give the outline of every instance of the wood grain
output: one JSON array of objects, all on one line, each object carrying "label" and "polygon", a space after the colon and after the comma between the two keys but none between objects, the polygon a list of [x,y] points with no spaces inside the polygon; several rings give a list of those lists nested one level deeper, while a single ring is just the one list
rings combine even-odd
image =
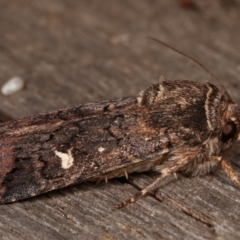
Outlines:
[{"label": "wood grain", "polygon": [[[239,1],[207,0],[197,1],[194,9],[182,8],[179,1],[141,1],[133,0],[127,1],[67,0],[41,1],[19,0],[0,0],[0,85],[17,74],[26,80],[26,89],[10,97],[0,96],[0,110],[4,115],[15,119],[38,113],[100,100],[136,95],[152,83],[156,83],[161,75],[168,79],[187,79],[203,82],[211,79],[199,67],[173,52],[148,40],[147,36],[157,37],[196,58],[210,69],[220,78],[234,100],[240,103],[239,60],[239,30],[240,5]],[[177,180],[171,179],[153,196],[146,197],[133,205],[118,211],[111,210],[114,206],[134,194],[138,188],[145,186],[155,178],[154,174],[139,174],[131,176],[131,181],[112,180],[107,184],[84,184],[53,192],[31,199],[11,204],[1,205],[0,232],[2,239],[240,239],[240,188],[232,183],[220,170],[211,182],[209,176],[193,179],[181,177]],[[229,157],[235,164],[236,172],[240,174],[238,163],[240,152],[238,143]]]}]

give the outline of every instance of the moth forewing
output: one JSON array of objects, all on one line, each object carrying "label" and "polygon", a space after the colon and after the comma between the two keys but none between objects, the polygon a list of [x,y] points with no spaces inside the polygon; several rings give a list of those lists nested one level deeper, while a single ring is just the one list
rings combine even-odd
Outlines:
[{"label": "moth forewing", "polygon": [[96,103],[83,105],[76,107],[8,122],[1,124],[0,129],[1,134],[0,141],[1,154],[0,157],[0,172],[1,176],[0,195],[0,200],[2,203],[14,201],[37,195],[51,190],[86,181],[96,181],[103,180],[115,177],[121,177],[127,175],[128,173],[146,171],[161,163],[167,151],[167,141],[159,141],[159,131],[153,128],[149,128],[144,124],[149,111],[144,107],[139,105],[136,97],[131,97]]}]

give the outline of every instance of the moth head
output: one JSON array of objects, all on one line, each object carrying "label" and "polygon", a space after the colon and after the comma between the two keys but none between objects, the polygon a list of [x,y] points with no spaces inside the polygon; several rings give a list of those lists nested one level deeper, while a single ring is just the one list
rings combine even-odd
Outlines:
[{"label": "moth head", "polygon": [[222,127],[221,137],[221,141],[224,143],[232,143],[236,141],[236,140],[240,140],[240,106],[234,103],[229,103],[227,109],[228,110],[224,113],[227,115],[225,115]]}]

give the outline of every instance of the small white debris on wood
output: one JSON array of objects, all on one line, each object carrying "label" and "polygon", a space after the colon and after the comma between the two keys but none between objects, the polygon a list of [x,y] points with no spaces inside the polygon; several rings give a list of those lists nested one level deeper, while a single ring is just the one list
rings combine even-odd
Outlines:
[{"label": "small white debris on wood", "polygon": [[10,79],[2,86],[1,91],[3,95],[8,96],[13,94],[23,89],[24,85],[24,81],[21,77],[17,76],[14,77]]},{"label": "small white debris on wood", "polygon": [[105,148],[101,147],[99,147],[98,150],[101,154],[103,151],[105,151]]},{"label": "small white debris on wood", "polygon": [[56,150],[55,151],[56,156],[58,156],[61,160],[61,162],[62,160],[61,165],[63,169],[67,169],[71,167],[72,165],[73,167],[74,159],[71,152],[72,149],[71,149],[66,153],[60,152]]}]

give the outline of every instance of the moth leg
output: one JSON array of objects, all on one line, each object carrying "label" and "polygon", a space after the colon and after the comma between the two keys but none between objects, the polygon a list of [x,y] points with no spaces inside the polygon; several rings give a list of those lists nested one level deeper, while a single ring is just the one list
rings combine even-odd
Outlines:
[{"label": "moth leg", "polygon": [[169,175],[162,175],[158,178],[151,184],[136,194],[132,197],[120,204],[115,207],[117,209],[123,208],[124,207],[130,204],[135,202],[140,198],[146,195],[147,193],[152,192],[159,188],[160,183]]},{"label": "moth leg", "polygon": [[108,178],[106,174],[105,177],[105,183],[108,183]]},{"label": "moth leg", "polygon": [[132,197],[120,204],[115,207],[117,209],[123,208],[124,207],[130,204],[135,202],[140,198],[144,196],[148,193],[150,192],[154,192],[159,188],[162,181],[167,177],[172,174],[175,174],[177,170],[187,163],[191,159],[187,158],[184,158],[186,159],[182,159],[182,161],[178,164],[174,164],[161,170],[161,176],[148,186],[136,194]]},{"label": "moth leg", "polygon": [[221,164],[222,168],[225,172],[230,178],[231,180],[235,182],[239,185],[240,185],[240,180],[236,173],[235,172],[230,164],[230,162],[229,164],[226,160],[222,159]]},{"label": "moth leg", "polygon": [[128,179],[128,173],[126,169],[124,170],[125,178]]},{"label": "moth leg", "polygon": [[[193,159],[194,159],[201,150],[201,148],[197,147],[193,148],[192,147],[190,152],[190,149],[186,150],[182,148],[175,152],[169,159],[168,163],[165,167],[160,170],[161,175],[155,181],[132,197],[120,204],[115,207],[117,209],[123,208],[129,204],[136,202],[138,199],[146,195],[147,193],[154,192],[159,188],[162,181],[167,177],[175,173],[180,169],[187,164]],[[190,154],[185,154],[188,153]]]}]

